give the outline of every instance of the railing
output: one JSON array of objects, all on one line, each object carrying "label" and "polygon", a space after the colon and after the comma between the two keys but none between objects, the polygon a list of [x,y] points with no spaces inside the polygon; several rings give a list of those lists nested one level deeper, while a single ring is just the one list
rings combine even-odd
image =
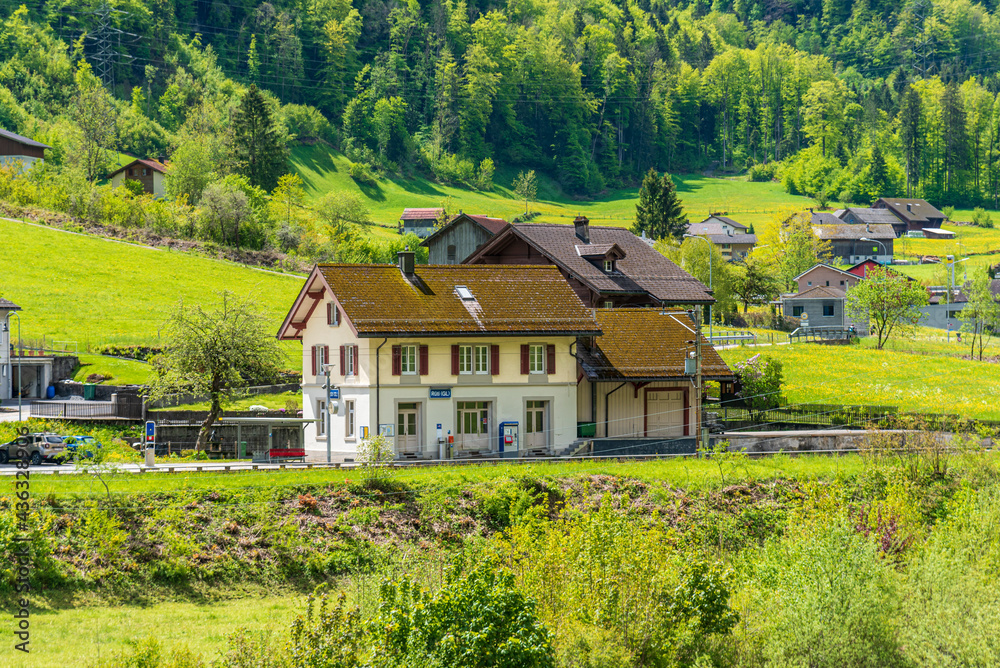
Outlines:
[{"label": "railing", "polygon": [[136,401],[101,402],[30,402],[29,413],[31,417],[78,420],[141,420],[143,416],[141,399]]},{"label": "railing", "polygon": [[716,345],[722,343],[757,343],[757,334],[749,331],[718,334],[708,337],[709,343]]},{"label": "railing", "polygon": [[[760,410],[705,403],[704,408],[708,422],[718,419],[726,430],[746,430],[751,431],[799,429],[808,427],[858,429],[871,427],[894,428],[912,425],[949,430],[965,430],[976,424],[988,427],[1000,427],[1000,421],[974,420],[951,414],[932,414],[902,413],[897,406],[865,405],[803,404]],[[714,418],[707,415],[714,414]]]},{"label": "railing", "polygon": [[843,340],[847,340],[858,335],[848,328],[840,327],[800,327],[789,334],[789,340],[802,341],[803,339],[812,341]]}]

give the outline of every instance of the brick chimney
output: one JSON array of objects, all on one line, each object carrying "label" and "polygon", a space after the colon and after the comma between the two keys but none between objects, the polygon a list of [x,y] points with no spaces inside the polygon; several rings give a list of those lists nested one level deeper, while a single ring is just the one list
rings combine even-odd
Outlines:
[{"label": "brick chimney", "polygon": [[589,228],[589,220],[584,216],[579,216],[574,219],[574,224],[576,236],[581,239],[585,243],[590,243]]}]

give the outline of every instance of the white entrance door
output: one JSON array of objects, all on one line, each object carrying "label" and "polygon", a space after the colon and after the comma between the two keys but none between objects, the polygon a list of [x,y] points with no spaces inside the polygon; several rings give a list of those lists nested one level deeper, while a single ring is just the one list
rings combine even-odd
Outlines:
[{"label": "white entrance door", "polygon": [[418,403],[402,403],[398,405],[397,416],[396,445],[398,454],[407,453],[418,453],[420,449],[418,423]]},{"label": "white entrance door", "polygon": [[545,447],[548,445],[546,432],[547,426],[547,401],[528,401],[526,406],[525,433],[525,447],[530,448]]},{"label": "white entrance door", "polygon": [[457,430],[455,445],[457,451],[489,451],[490,447],[491,402],[457,402]]},{"label": "white entrance door", "polygon": [[678,390],[646,390],[646,436],[652,438],[674,438],[684,436],[685,417],[683,392]]}]

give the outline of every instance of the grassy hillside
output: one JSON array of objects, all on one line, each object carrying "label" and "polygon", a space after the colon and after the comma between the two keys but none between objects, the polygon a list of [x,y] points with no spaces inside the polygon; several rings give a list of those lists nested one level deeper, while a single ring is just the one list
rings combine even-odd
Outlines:
[{"label": "grassy hillside", "polygon": [[[759,353],[775,357],[783,362],[785,381],[783,393],[791,403],[861,404],[898,406],[901,411],[957,414],[964,417],[995,420],[1000,419],[1000,410],[991,399],[1000,391],[1000,371],[995,363],[973,361],[942,355],[939,349],[923,350],[918,345],[913,353],[896,350],[876,350],[860,346],[831,346],[806,343],[765,348],[737,348],[720,352],[730,365]],[[968,347],[951,343],[952,354],[968,354]],[[905,346],[907,342],[893,341],[892,346]]]},{"label": "grassy hillside", "polygon": [[[320,145],[295,147],[292,152],[292,166],[303,180],[309,195],[315,199],[332,191],[354,191],[364,194],[376,222],[395,223],[405,207],[435,207],[446,205],[449,210],[496,216],[510,219],[524,212],[524,204],[510,188],[515,173],[497,172],[494,190],[488,193],[438,184],[421,177],[410,179],[394,178],[380,179],[376,185],[360,187],[348,174],[348,161],[346,157]],[[769,221],[774,212],[789,209],[800,210],[811,205],[812,199],[786,194],[779,183],[750,183],[743,178],[723,179],[692,174],[673,177],[690,220],[699,221],[712,211],[725,211],[746,224]],[[629,226],[633,222],[638,188],[609,192],[594,200],[577,200],[563,192],[555,182],[540,176],[537,201],[530,204],[531,210],[542,212],[539,222],[568,222],[582,213],[598,224]]]},{"label": "grassy hillside", "polygon": [[239,294],[259,294],[261,307],[277,329],[302,284],[302,277],[271,273],[197,255],[167,250],[159,250],[0,219],[0,234],[7,260],[0,265],[0,295],[21,306],[22,337],[57,342],[76,342],[79,352],[101,343],[157,343],[168,314],[181,301],[210,305],[217,291],[230,290]]}]

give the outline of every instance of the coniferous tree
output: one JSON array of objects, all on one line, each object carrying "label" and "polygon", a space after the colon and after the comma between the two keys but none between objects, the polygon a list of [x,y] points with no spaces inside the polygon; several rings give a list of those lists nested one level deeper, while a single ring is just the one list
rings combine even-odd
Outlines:
[{"label": "coniferous tree", "polygon": [[907,87],[903,98],[899,115],[900,135],[905,161],[907,196],[911,196],[919,182],[920,153],[923,140],[920,130],[921,120],[921,99],[919,93],[911,87]]},{"label": "coniferous tree", "polygon": [[873,201],[882,196],[891,194],[887,192],[889,184],[888,169],[879,141],[876,139],[872,146],[869,167],[869,176],[872,188],[871,196]]},{"label": "coniferous tree", "polygon": [[238,172],[247,177],[251,184],[265,189],[269,191],[274,188],[279,177],[286,172],[288,152],[267,102],[255,85],[251,85],[244,95],[240,104],[233,113],[232,128],[231,158]]},{"label": "coniferous tree", "polygon": [[943,155],[945,174],[945,191],[949,193],[952,189],[952,181],[955,174],[966,166],[968,151],[968,146],[966,124],[966,116],[962,99],[957,84],[951,82],[946,87],[941,100],[941,112],[942,132],[944,140]]},{"label": "coniferous tree", "polygon": [[687,230],[688,222],[670,175],[665,173],[661,178],[652,167],[644,178],[639,194],[639,202],[636,206],[636,218],[631,230],[634,234],[641,235],[644,231],[648,237],[658,240],[669,237],[680,239]]}]

